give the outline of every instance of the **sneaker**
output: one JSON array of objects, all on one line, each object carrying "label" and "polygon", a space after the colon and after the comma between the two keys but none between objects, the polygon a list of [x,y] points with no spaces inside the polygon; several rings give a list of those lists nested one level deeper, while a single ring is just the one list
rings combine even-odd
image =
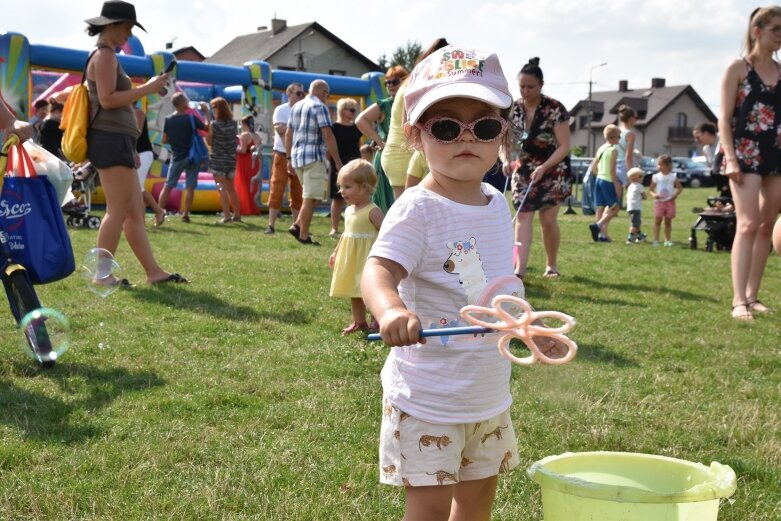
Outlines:
[{"label": "sneaker", "polygon": [[629,238],[626,240],[626,244],[635,244],[636,242],[636,240],[631,238]]},{"label": "sneaker", "polygon": [[658,247],[660,246],[660,242],[658,241],[653,241],[651,246]]},{"label": "sneaker", "polygon": [[671,247],[675,244],[671,241],[665,241],[664,244],[665,247]]},{"label": "sneaker", "polygon": [[268,235],[272,235],[275,234],[275,230],[273,226],[267,226],[264,232],[264,234]]},{"label": "sneaker", "polygon": [[597,240],[598,242],[611,243],[612,241],[613,240],[608,237],[599,235]]},{"label": "sneaker", "polygon": [[597,226],[596,222],[589,225],[589,227],[592,238],[594,242],[598,242],[600,229],[598,224]]},{"label": "sneaker", "polygon": [[230,218],[224,218],[224,217],[215,222],[215,225],[221,226],[222,225],[230,224],[232,222]]},{"label": "sneaker", "polygon": [[647,238],[647,235],[641,232],[638,232],[636,240],[636,242],[645,242]]}]

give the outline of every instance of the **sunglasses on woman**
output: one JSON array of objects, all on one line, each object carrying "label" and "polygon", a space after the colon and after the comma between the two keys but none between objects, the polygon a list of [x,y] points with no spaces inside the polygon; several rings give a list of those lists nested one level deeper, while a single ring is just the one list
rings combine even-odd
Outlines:
[{"label": "sunglasses on woman", "polygon": [[469,130],[478,142],[492,142],[505,133],[508,127],[508,123],[505,119],[498,116],[486,116],[475,120],[470,123],[464,123],[456,119],[448,117],[436,117],[429,120],[423,125],[417,124],[417,126],[428,133],[436,142],[445,144],[457,141],[462,135],[465,130]]},{"label": "sunglasses on woman", "polygon": [[400,85],[401,81],[400,79],[386,79],[386,85],[391,86],[395,86]]}]

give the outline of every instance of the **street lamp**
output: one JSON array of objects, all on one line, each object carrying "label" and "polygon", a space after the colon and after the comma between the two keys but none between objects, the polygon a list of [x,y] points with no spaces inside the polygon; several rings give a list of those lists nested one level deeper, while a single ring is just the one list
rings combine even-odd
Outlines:
[{"label": "street lamp", "polygon": [[587,130],[588,134],[587,141],[587,157],[593,157],[593,148],[592,146],[593,136],[591,127],[593,118],[592,95],[592,86],[593,82],[592,79],[593,71],[596,69],[607,65],[607,61],[591,67],[589,71],[589,83],[588,106],[588,111],[587,115],[588,119]]}]

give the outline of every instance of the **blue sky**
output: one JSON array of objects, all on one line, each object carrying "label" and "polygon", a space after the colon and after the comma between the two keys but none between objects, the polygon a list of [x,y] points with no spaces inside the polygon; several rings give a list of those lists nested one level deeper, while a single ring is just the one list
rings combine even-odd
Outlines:
[{"label": "blue sky", "polygon": [[[251,33],[275,17],[287,20],[289,25],[316,21],[375,62],[382,53],[389,55],[408,40],[417,40],[425,46],[440,35],[454,43],[497,52],[516,96],[515,74],[530,57],[539,56],[545,76],[545,93],[564,102],[568,109],[587,95],[590,68],[606,61],[608,65],[593,70],[594,90],[616,90],[619,80],[628,80],[630,88],[647,89],[653,76],[667,79],[667,85],[691,84],[716,114],[719,107],[719,82],[728,63],[739,56],[750,13],[759,4],[742,0],[611,0],[529,0],[468,2],[463,0],[386,0],[382,2],[343,0],[336,2],[301,0],[297,2],[183,0],[139,0],[135,2],[139,20],[150,33],[137,32],[148,53],[163,49],[166,41],[176,38],[174,48],[193,45],[207,57],[237,35]],[[34,43],[81,49],[89,48],[93,42],[84,32],[83,19],[99,15],[101,0],[71,0],[66,7],[61,0],[36,0],[4,6],[0,31],[15,31],[26,35]]]}]

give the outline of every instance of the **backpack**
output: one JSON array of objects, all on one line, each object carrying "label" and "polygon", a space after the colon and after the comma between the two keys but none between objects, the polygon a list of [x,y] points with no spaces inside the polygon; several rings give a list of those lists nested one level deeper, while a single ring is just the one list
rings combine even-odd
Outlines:
[{"label": "backpack", "polygon": [[91,123],[89,95],[86,80],[87,65],[97,49],[95,49],[89,55],[85,64],[81,83],[75,86],[68,96],[64,105],[59,129],[64,131],[61,143],[61,151],[70,162],[81,163],[87,159],[87,132]]},{"label": "backpack", "polygon": [[195,118],[191,113],[190,116],[191,127],[193,132],[188,157],[189,161],[194,164],[199,166],[200,170],[205,170],[208,164],[209,154],[207,147],[202,138],[198,133],[195,123]]}]

